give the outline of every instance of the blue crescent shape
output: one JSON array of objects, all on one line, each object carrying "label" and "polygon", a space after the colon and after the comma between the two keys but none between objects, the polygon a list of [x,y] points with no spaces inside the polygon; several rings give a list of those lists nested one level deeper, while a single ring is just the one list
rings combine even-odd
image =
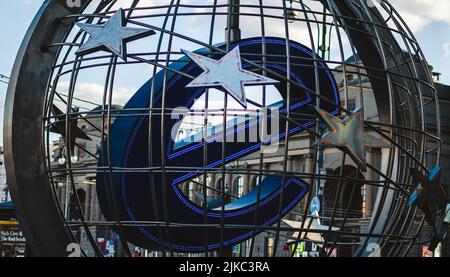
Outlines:
[{"label": "blue crescent shape", "polygon": [[[162,120],[160,112],[151,115],[152,143],[149,150],[149,112],[151,88],[154,82],[153,108],[159,110],[162,105],[162,94],[165,89],[165,104],[166,111],[179,107],[192,107],[193,103],[204,93],[206,89],[186,88],[191,79],[174,72],[181,71],[193,76],[199,76],[203,71],[186,56],[168,66],[174,70],[168,70],[166,78],[164,69],[141,87],[116,117],[104,146],[99,163],[100,170],[97,175],[97,190],[100,206],[106,219],[112,221],[119,220],[134,223],[122,227],[127,241],[150,250],[161,246],[178,252],[200,252],[221,248],[220,224],[233,225],[235,228],[225,228],[223,232],[223,246],[232,246],[250,238],[263,231],[264,227],[271,225],[291,210],[302,198],[308,190],[308,185],[299,179],[287,176],[283,185],[281,176],[267,175],[258,186],[260,190],[260,201],[257,209],[257,188],[245,196],[226,205],[224,211],[219,208],[207,210],[186,198],[180,189],[179,185],[203,174],[203,170],[186,172],[185,170],[168,170],[183,168],[200,168],[204,167],[203,150],[204,142],[200,141],[176,146],[171,136],[172,128],[180,121],[170,118],[170,111]],[[333,114],[338,114],[339,96],[335,79],[325,62],[318,61],[318,72],[315,69],[313,50],[296,42],[278,38],[252,38],[236,42],[232,47],[239,45],[244,58],[251,60],[261,55],[264,43],[266,50],[266,67],[282,76],[286,76],[290,72],[291,79],[312,91],[316,91],[316,73],[319,81],[321,95],[331,101],[321,101],[320,108]],[[293,113],[310,115],[301,127],[291,123],[288,135],[294,135],[315,124],[315,114],[310,105],[315,105],[315,97],[299,86],[291,86],[291,106],[287,108],[287,83],[282,81],[276,86],[285,101],[279,112],[286,113],[288,108]],[[229,163],[260,150],[261,142],[227,142],[225,162]],[[211,139],[208,143],[208,168],[215,169],[222,167],[222,142]],[[242,128],[233,127],[226,130],[228,137],[233,137],[236,133],[243,132],[255,124],[259,124],[258,120],[250,118]],[[149,167],[161,168],[161,147],[167,148],[165,181],[161,169],[150,172]],[[279,136],[274,139],[281,142],[285,139],[286,129],[285,120],[281,119]],[[167,222],[177,225],[164,226],[142,226],[138,222]],[[261,70],[252,65],[243,62],[243,68],[262,74]],[[286,69],[286,52],[289,47],[291,57],[291,70]],[[223,136],[222,130],[216,134],[218,138]],[[152,188],[155,193],[157,199],[152,199]],[[207,52],[207,49],[199,49],[197,53]],[[163,134],[161,133],[163,120],[165,125]],[[281,198],[282,185],[285,187]],[[255,224],[259,228],[249,228]],[[219,45],[220,48],[224,49],[226,45]],[[270,74],[269,78],[278,79]],[[149,155],[152,159],[150,166]],[[255,221],[256,209],[258,213]]]}]

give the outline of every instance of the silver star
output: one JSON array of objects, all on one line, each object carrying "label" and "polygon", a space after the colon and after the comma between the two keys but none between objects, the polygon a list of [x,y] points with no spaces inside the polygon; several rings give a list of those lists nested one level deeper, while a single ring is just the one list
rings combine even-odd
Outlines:
[{"label": "silver star", "polygon": [[364,116],[362,110],[357,110],[350,116],[344,120],[337,117],[332,116],[328,113],[320,109],[316,108],[319,114],[330,130],[330,131],[325,134],[317,144],[336,147],[349,154],[349,155],[356,164],[359,165],[362,171],[367,171],[366,148],[389,148],[390,146],[386,144],[380,139],[371,136],[364,133]]},{"label": "silver star", "polygon": [[205,71],[186,87],[200,87],[204,88],[213,87],[221,87],[240,103],[245,108],[247,108],[247,102],[244,85],[254,85],[275,84],[279,82],[272,79],[243,69],[242,66],[239,46],[237,46],[222,58],[218,61],[198,54],[183,50],[182,50],[187,56],[201,67]]},{"label": "silver star", "polygon": [[127,58],[126,43],[135,40],[148,36],[154,35],[155,31],[148,29],[124,27],[126,26],[124,10],[120,9],[103,25],[79,23],[77,25],[91,36],[87,42],[79,48],[79,49],[76,53],[77,55],[88,54],[103,50],[109,50],[126,61]]}]

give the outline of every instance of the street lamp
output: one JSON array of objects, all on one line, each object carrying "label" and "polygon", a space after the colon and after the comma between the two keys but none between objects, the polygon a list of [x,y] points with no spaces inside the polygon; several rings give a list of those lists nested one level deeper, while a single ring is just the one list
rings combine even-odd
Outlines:
[{"label": "street lamp", "polygon": [[[69,188],[70,178],[69,174],[66,174],[65,193],[64,211],[64,215],[67,221],[68,218],[69,198]],[[62,166],[66,165],[67,160],[65,154],[62,154],[60,158],[58,159],[58,163],[61,167]],[[73,163],[77,163],[79,159],[78,156],[74,155],[75,156],[71,156],[71,162]],[[58,186],[62,188],[64,185],[64,183],[59,183]],[[62,148],[61,151],[62,152],[63,152]]]},{"label": "street lamp", "polygon": [[293,0],[289,0],[290,4],[289,8],[287,8],[286,13],[286,18],[287,18],[289,23],[294,23],[295,21],[296,20],[300,18],[298,11],[294,10],[293,7]]},{"label": "street lamp", "polygon": [[[326,7],[323,8],[322,33],[321,30],[320,23],[317,17],[315,12],[313,12],[311,8],[299,0],[284,0],[289,2],[289,8],[286,8],[285,15],[289,23],[293,23],[300,19],[300,12],[296,10],[292,7],[294,2],[300,4],[302,7],[302,9],[307,9],[314,18],[315,22],[317,25],[317,39],[318,43],[317,48],[317,53],[322,52],[322,58],[326,59],[326,54],[330,55],[329,54],[329,46],[331,39],[331,30],[329,31],[327,30],[326,15]],[[329,60],[329,55],[328,58]]]},{"label": "street lamp", "polygon": [[[66,164],[66,158],[64,155],[58,159],[59,166],[60,165],[62,166]],[[77,156],[71,156],[71,162],[73,163],[77,163],[79,159]]]}]

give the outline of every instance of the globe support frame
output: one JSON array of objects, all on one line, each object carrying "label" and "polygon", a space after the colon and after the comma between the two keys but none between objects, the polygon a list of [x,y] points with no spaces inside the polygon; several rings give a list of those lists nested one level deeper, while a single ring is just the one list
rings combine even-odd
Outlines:
[{"label": "globe support frame", "polygon": [[[72,242],[76,241],[66,225],[66,221],[60,210],[47,176],[46,168],[45,141],[43,135],[43,112],[46,108],[45,98],[52,67],[58,58],[59,47],[45,47],[45,45],[57,45],[65,40],[77,17],[70,17],[71,14],[81,14],[91,1],[85,0],[80,7],[69,8],[66,0],[47,0],[40,9],[26,35],[19,52],[12,72],[6,100],[4,134],[6,172],[11,193],[15,201],[16,209],[24,233],[33,255],[38,256],[67,256],[66,248]],[[349,31],[365,37],[365,32],[370,32],[375,39],[356,47],[359,52],[365,52],[374,56],[363,59],[374,63],[369,67],[387,71],[389,66],[382,63],[386,59],[378,28],[368,30],[354,20],[358,11],[351,7],[350,1],[338,1],[320,0],[326,6],[334,5],[332,10],[338,20],[344,20]],[[389,73],[372,72],[371,76],[381,77],[371,81],[376,91],[384,91],[385,95],[379,95],[377,101],[381,123],[391,126],[395,123],[394,109],[390,104],[394,101],[392,84],[386,81],[390,78]],[[387,185],[378,189],[378,195],[388,196],[376,200],[374,216],[369,227],[375,233],[383,231],[389,223],[387,219],[392,211],[391,206],[384,206],[386,199],[394,198],[394,191]],[[396,159],[394,151],[389,151],[384,157],[386,170],[392,172],[393,165],[389,160]],[[357,254],[364,256],[368,254],[364,249],[371,239],[366,237]],[[440,135],[439,116],[437,116],[437,131]],[[420,163],[424,162],[426,158],[420,157]],[[427,70],[423,68],[416,76]],[[36,216],[36,211],[40,211],[41,216]],[[403,57],[404,61],[413,57]],[[437,163],[439,163],[439,153],[437,153]],[[376,235],[373,240],[381,240]],[[425,76],[430,76],[429,72],[425,72]],[[33,168],[29,165],[40,165]],[[396,53],[402,49],[394,49]],[[435,108],[439,115],[439,107]],[[423,82],[429,83],[430,79]],[[368,5],[362,4],[368,9]]]},{"label": "globe support frame", "polygon": [[[27,239],[27,243],[33,256],[67,256],[66,247],[73,241],[65,226],[63,217],[58,211],[54,196],[46,174],[45,165],[44,141],[42,137],[43,128],[42,121],[46,88],[52,67],[59,53],[57,48],[44,48],[48,44],[61,42],[67,35],[72,26],[75,19],[60,21],[58,18],[83,11],[91,1],[83,0],[81,7],[69,7],[66,0],[47,0],[43,4],[29,28],[19,50],[12,72],[6,99],[4,122],[5,162],[8,184],[15,203],[16,212],[20,221],[21,229]],[[36,210],[47,216],[36,216]],[[33,164],[41,166],[32,167]]]}]

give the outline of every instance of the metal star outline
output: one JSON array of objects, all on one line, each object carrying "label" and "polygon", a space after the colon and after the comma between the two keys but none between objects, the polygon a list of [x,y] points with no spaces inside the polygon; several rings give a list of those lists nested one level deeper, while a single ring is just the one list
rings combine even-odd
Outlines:
[{"label": "metal star outline", "polygon": [[426,176],[420,172],[420,170],[416,168],[411,168],[411,174],[413,178],[413,183],[417,184],[416,188],[412,194],[408,197],[407,204],[410,206],[417,206],[424,212],[426,219],[428,223],[431,227],[436,228],[436,217],[438,214],[439,206],[445,205],[447,201],[447,197],[445,192],[440,182],[441,182],[442,168],[439,166],[435,166]]},{"label": "metal star outline", "polygon": [[[80,118],[80,116],[75,116],[71,115],[69,118],[70,138],[71,154],[74,154],[74,150],[76,145],[76,139],[80,139],[87,140],[91,141],[92,139],[82,130],[78,126],[78,121]],[[50,132],[60,134],[65,140],[67,136],[66,131],[66,121],[65,123],[66,115],[53,104],[52,105],[52,113],[55,119],[55,121],[50,128]]]},{"label": "metal star outline", "polygon": [[79,27],[90,35],[90,37],[86,43],[80,47],[76,54],[77,55],[89,54],[103,50],[106,51],[110,51],[126,61],[127,59],[127,52],[126,43],[132,41],[156,34],[153,30],[140,28],[125,27],[126,23],[125,14],[123,10],[119,9],[106,23],[101,25],[96,24],[76,23]]},{"label": "metal star outline", "polygon": [[204,70],[204,72],[191,82],[187,87],[217,88],[220,87],[228,93],[235,99],[245,108],[247,108],[247,100],[245,92],[245,85],[256,85],[277,84],[279,81],[243,69],[242,64],[239,45],[237,46],[218,61],[195,53],[184,50],[181,51]]},{"label": "metal star outline", "polygon": [[364,133],[364,115],[361,109],[354,111],[352,115],[343,120],[337,117],[331,115],[327,112],[316,107],[315,108],[317,112],[328,127],[329,131],[323,135],[321,139],[314,144],[319,145],[336,147],[349,155],[356,164],[360,167],[362,171],[367,171],[367,167],[366,152],[367,148],[389,148],[389,145],[385,144],[383,140]]},{"label": "metal star outline", "polygon": [[435,233],[432,238],[428,249],[429,251],[433,252],[438,248],[439,244],[444,242],[448,239],[449,235],[450,217],[450,204],[448,204],[446,208],[442,211],[438,221],[436,225],[436,228]]}]

